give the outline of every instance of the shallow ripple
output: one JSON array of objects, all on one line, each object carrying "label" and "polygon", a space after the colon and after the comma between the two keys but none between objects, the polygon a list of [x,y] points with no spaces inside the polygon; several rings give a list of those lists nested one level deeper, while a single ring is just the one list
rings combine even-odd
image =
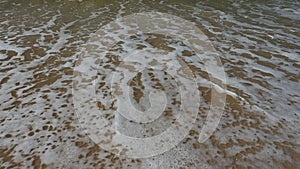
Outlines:
[{"label": "shallow ripple", "polygon": [[[48,2],[33,1],[29,3],[21,1],[0,1],[0,106],[0,155],[2,168],[83,168],[246,168],[295,168],[299,165],[300,97],[299,93],[300,67],[300,47],[299,2],[275,0],[271,2],[249,1],[234,2],[230,1],[214,1],[188,2],[171,1],[173,2],[144,1],[123,3],[107,1],[86,1],[82,2],[74,1]],[[203,101],[200,108],[198,118],[188,137],[175,148],[161,155],[148,159],[128,159],[116,156],[103,150],[90,140],[81,129],[72,105],[72,87],[73,67],[81,47],[99,27],[118,17],[137,12],[151,11],[153,10],[173,14],[194,22],[209,38],[219,52],[227,75],[228,86],[226,111],[217,130],[211,138],[202,145],[196,141],[207,114],[211,90],[208,85],[199,87]],[[153,135],[162,129],[157,129],[145,135]],[[199,74],[206,78],[206,73],[199,70]],[[145,133],[137,133],[141,136]]]}]

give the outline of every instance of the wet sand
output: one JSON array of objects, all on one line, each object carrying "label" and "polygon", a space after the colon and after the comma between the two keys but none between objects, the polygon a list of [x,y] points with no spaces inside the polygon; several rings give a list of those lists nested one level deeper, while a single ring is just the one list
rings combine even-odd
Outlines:
[{"label": "wet sand", "polygon": [[[299,84],[300,76],[300,26],[299,16],[300,3],[291,1],[272,1],[268,2],[246,1],[235,3],[231,1],[221,2],[214,1],[188,2],[174,1],[170,2],[146,1],[133,2],[87,1],[80,2],[76,1],[42,2],[33,0],[29,2],[17,1],[0,1],[0,137],[0,150],[1,168],[198,168],[279,168],[294,169],[300,166],[299,132],[300,128],[300,88]],[[209,85],[198,83],[201,100],[198,116],[195,124],[189,134],[178,146],[161,155],[144,159],[130,159],[123,156],[117,156],[104,150],[86,136],[78,121],[72,101],[72,88],[73,68],[82,46],[100,27],[117,18],[137,12],[154,11],[172,14],[196,23],[199,28],[207,35],[219,54],[227,77],[227,97],[225,111],[217,129],[207,142],[201,144],[196,142],[208,112],[211,99],[211,89]],[[170,109],[166,110],[161,118],[165,125],[147,125],[143,126],[122,124],[134,128],[123,130],[129,135],[140,137],[152,136],[163,131],[172,121],[177,112],[173,110],[179,104],[177,92],[172,86],[172,78],[160,74],[150,69],[143,74],[139,74],[131,85],[132,89],[133,102],[139,110],[143,110],[150,106],[140,78],[150,78],[150,85],[167,90],[169,94]],[[136,47],[143,50],[145,43],[166,50],[172,51],[176,41],[170,41],[164,37],[149,37]],[[206,72],[198,66],[191,66],[192,70],[205,80],[210,80]],[[126,51],[125,42],[120,42],[115,50]],[[193,52],[185,50],[180,57],[187,58],[193,56]],[[158,82],[165,78],[170,78],[165,86]],[[97,88],[101,91],[101,80]],[[130,37],[138,41],[140,37]],[[118,56],[112,55],[107,58],[113,58]],[[153,76],[146,75],[153,72]],[[103,108],[99,103],[99,109]]]}]

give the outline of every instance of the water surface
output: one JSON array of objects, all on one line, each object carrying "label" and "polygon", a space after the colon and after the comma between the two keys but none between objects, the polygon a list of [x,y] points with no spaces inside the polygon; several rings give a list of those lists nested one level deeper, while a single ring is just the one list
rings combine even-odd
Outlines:
[{"label": "water surface", "polygon": [[[0,4],[0,122],[0,148],[1,168],[168,168],[298,168],[300,158],[299,138],[300,124],[300,70],[300,2],[279,0],[269,1],[209,1],[131,1],[127,2],[117,1],[46,1],[10,1],[2,0]],[[140,159],[130,159],[105,151],[86,136],[79,124],[72,103],[72,88],[73,68],[82,47],[92,35],[102,26],[117,18],[138,12],[154,11],[172,14],[193,22],[206,34],[219,53],[227,78],[227,95],[226,110],[216,131],[204,144],[198,144],[197,139],[208,112],[211,90],[209,86],[199,86],[202,99],[197,121],[187,137],[177,146],[168,152],[152,158]],[[142,110],[147,108],[148,101],[140,87],[140,83],[130,85],[135,86],[133,102]],[[128,135],[139,137],[152,136],[162,131],[169,123],[162,126],[144,126],[153,129],[149,132],[126,130]],[[168,43],[158,36],[154,38],[150,36],[146,41],[154,47],[162,47],[169,50]],[[176,98],[176,91],[170,86],[168,90],[172,97]],[[198,70],[204,79],[208,79],[207,75]],[[174,114],[166,112],[165,116],[171,116]],[[136,83],[142,77],[136,76]]]}]

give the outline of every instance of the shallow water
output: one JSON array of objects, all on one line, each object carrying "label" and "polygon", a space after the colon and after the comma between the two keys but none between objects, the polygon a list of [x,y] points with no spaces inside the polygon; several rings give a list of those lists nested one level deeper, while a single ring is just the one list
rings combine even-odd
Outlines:
[{"label": "shallow water", "polygon": [[[278,0],[262,2],[245,0],[238,2],[228,0],[224,2],[212,1],[189,2],[175,1],[166,2],[160,1],[132,1],[128,2],[94,1],[67,1],[43,2],[34,0],[29,2],[21,1],[0,1],[0,8],[0,111],[0,148],[1,168],[165,168],[298,168],[300,158],[300,126],[300,82],[300,2]],[[134,13],[152,11],[171,14],[193,22],[206,34],[218,52],[226,73],[227,95],[225,111],[217,129],[207,141],[201,144],[197,142],[198,136],[208,112],[211,91],[210,87],[199,83],[199,89],[201,101],[197,120],[188,136],[174,148],[160,155],[142,159],[133,159],[115,155],[104,150],[86,136],[78,121],[72,101],[72,88],[73,68],[83,46],[93,34],[102,26],[117,18]],[[123,119],[119,130],[131,136],[144,137],[156,135],[170,125],[174,112],[167,111],[160,121],[167,121],[153,125],[129,125]],[[133,102],[137,109],[144,110],[149,107],[149,102],[138,81],[143,78],[150,79],[150,77],[138,75],[133,86]],[[134,43],[148,44],[167,50],[171,50],[168,45],[172,44],[177,49],[177,41],[168,42],[168,38],[150,36],[145,39]],[[172,77],[169,84],[157,85],[149,81],[148,85],[163,88],[170,94],[169,101],[178,99],[177,92],[172,86]],[[130,50],[126,42],[122,42],[126,45],[119,45],[113,50],[112,57],[120,53],[113,53],[118,50]],[[197,72],[201,78],[209,80],[205,73],[196,67],[192,69]],[[165,75],[157,73],[158,79],[171,78]],[[176,108],[177,104],[170,104],[168,108]],[[191,54],[183,52],[182,57]],[[132,127],[126,130],[121,126]],[[147,69],[145,73],[155,72]],[[144,131],[145,127],[151,131]]]}]

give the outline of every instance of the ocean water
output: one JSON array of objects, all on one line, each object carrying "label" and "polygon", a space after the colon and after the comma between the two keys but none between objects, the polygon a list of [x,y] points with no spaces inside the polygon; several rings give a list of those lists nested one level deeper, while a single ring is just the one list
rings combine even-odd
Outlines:
[{"label": "ocean water", "polygon": [[[15,1],[1,0],[0,5],[0,141],[0,168],[132,168],[158,169],[181,168],[210,168],[214,169],[225,168],[281,168],[295,169],[300,167],[300,68],[300,2],[285,0],[252,1],[248,0],[236,1],[231,0],[221,1],[149,1],[145,0],[135,1],[92,1],[88,0],[78,1]],[[178,39],[156,34],[137,34],[124,40],[119,40],[110,50],[106,56],[105,63],[99,62],[100,73],[95,84],[99,110],[114,110],[105,101],[110,101],[105,92],[110,91],[105,86],[102,76],[107,76],[120,65],[119,58],[135,50],[141,51],[156,48],[182,59],[195,75],[198,87],[195,91],[200,98],[198,115],[187,134],[179,143],[166,152],[145,158],[130,158],[123,154],[118,155],[106,150],[91,139],[80,122],[74,103],[73,83],[76,65],[85,46],[101,27],[127,15],[147,12],[158,12],[173,15],[191,22],[205,34],[218,55],[225,73],[226,79],[225,85],[220,89],[226,96],[224,111],[216,129],[205,142],[199,144],[198,139],[209,112],[214,90],[210,81],[218,82],[211,79],[201,63],[194,56],[193,50],[185,45]],[[130,93],[130,102],[139,111],[149,110],[152,102],[149,98],[150,92],[143,90],[148,86],[166,92],[166,109],[154,123],[139,124],[126,119],[122,116],[114,116],[114,124],[118,131],[132,137],[141,138],[152,137],[166,130],[180,114],[181,99],[176,81],[170,74],[149,68],[144,70],[132,77]],[[133,58],[133,61],[142,63],[148,57]]]}]

